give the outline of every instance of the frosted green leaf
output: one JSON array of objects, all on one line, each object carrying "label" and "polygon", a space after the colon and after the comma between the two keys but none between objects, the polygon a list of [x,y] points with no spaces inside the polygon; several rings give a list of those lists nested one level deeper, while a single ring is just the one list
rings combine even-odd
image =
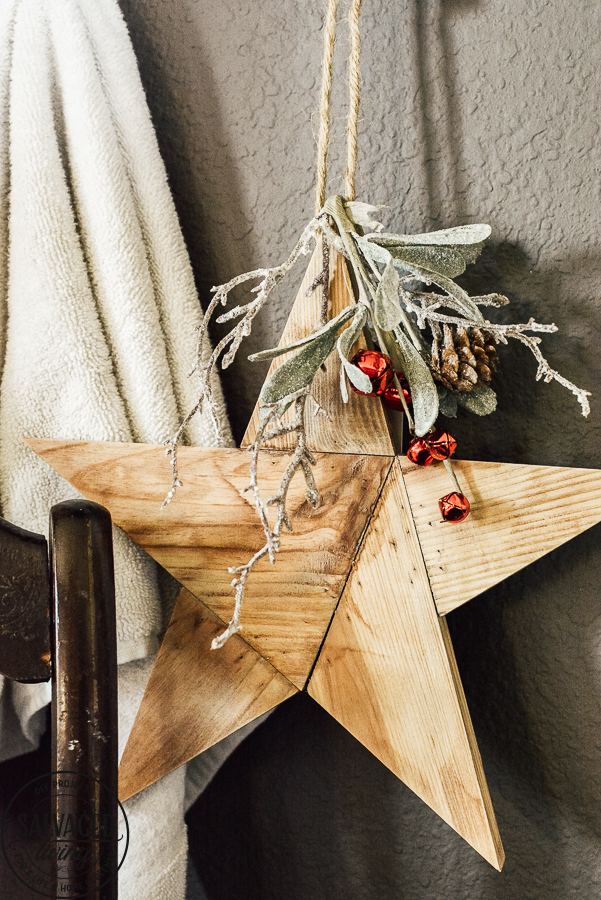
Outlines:
[{"label": "frosted green leaf", "polygon": [[452,280],[443,276],[438,275],[431,279],[440,287],[456,300],[458,301],[464,310],[467,317],[471,318],[477,322],[484,322],[484,318],[479,309],[466,292]]},{"label": "frosted green leaf", "polygon": [[290,399],[284,398],[276,407],[272,406],[266,406],[260,405],[259,410],[260,419],[262,422],[269,417],[270,414],[275,411],[275,418],[281,418],[292,405],[295,399]]},{"label": "frosted green leaf", "polygon": [[271,373],[266,380],[261,391],[260,400],[264,406],[271,405],[309,385],[320,367],[330,354],[336,345],[336,328],[332,328],[323,332],[306,345],[294,356],[287,360],[278,368]]},{"label": "frosted green leaf", "polygon": [[485,240],[491,235],[491,226],[484,224],[473,224],[421,234],[410,235],[382,233],[375,235],[369,235],[368,239],[383,246],[428,245],[443,245],[447,246],[476,244]]},{"label": "frosted green leaf", "polygon": [[337,341],[337,347],[342,365],[340,375],[340,383],[343,402],[348,403],[348,394],[345,377],[345,373],[354,386],[363,393],[372,393],[372,383],[368,376],[357,367],[351,364],[348,360],[351,349],[361,334],[367,317],[367,309],[361,305],[357,311],[355,316],[349,327],[342,332]]},{"label": "frosted green leaf", "polygon": [[[355,233],[350,233],[353,238],[365,257],[372,260],[375,264],[387,266],[392,258],[391,254],[388,249],[368,241],[366,237],[363,237]],[[411,274],[411,269],[401,263],[399,259],[394,259],[394,264],[396,269],[400,274],[405,275]]]},{"label": "frosted green leaf", "polygon": [[475,262],[481,253],[484,246],[484,241],[469,245],[455,245],[450,248],[461,254],[466,264],[471,264]]},{"label": "frosted green leaf", "polygon": [[437,388],[439,403],[439,412],[447,417],[453,418],[457,416],[457,396],[449,391],[442,384],[437,384]]},{"label": "frosted green leaf", "polygon": [[353,305],[347,307],[334,318],[328,321],[324,326],[301,339],[289,345],[261,351],[248,357],[249,361],[262,361],[272,359],[308,344],[312,342],[318,337],[331,331],[336,331],[347,321],[352,317],[355,311],[356,307]]},{"label": "frosted green leaf", "polygon": [[344,206],[348,217],[354,224],[367,229],[371,232],[375,232],[379,231],[384,227],[381,223],[373,219],[372,214],[380,211],[384,207],[380,206],[374,206],[364,202],[356,201],[344,202]]},{"label": "frosted green leaf", "polygon": [[[394,264],[397,271],[401,276],[406,276],[410,275],[414,273],[414,267],[411,267],[405,264],[399,259],[394,258]],[[379,248],[381,250],[385,248]]]},{"label": "frosted green leaf", "polygon": [[413,412],[416,436],[423,436],[429,432],[435,423],[439,411],[438,394],[431,374],[425,362],[401,328],[395,328],[394,336],[403,360],[403,371],[409,383],[413,405]]},{"label": "frosted green leaf", "polygon": [[371,242],[365,237],[360,236],[355,232],[350,234],[365,256],[374,262],[381,265],[388,265],[391,258],[390,252],[385,248]]},{"label": "frosted green leaf", "polygon": [[350,352],[360,335],[365,324],[367,314],[367,310],[365,306],[355,306],[355,316],[349,327],[344,330],[339,337],[337,345],[339,353],[343,359],[347,360]]},{"label": "frosted green leaf", "polygon": [[403,316],[399,301],[399,288],[400,280],[392,259],[391,259],[386,266],[374,298],[374,315],[377,325],[384,331],[391,331],[401,320]]},{"label": "frosted green leaf", "polygon": [[481,388],[475,388],[470,392],[457,394],[457,401],[469,411],[481,416],[487,415],[495,411],[497,404],[497,395],[491,388],[485,386]]},{"label": "frosted green leaf", "polygon": [[426,281],[434,282],[456,300],[460,305],[465,316],[470,319],[479,323],[484,323],[484,318],[479,309],[466,292],[453,281],[445,276],[429,272],[421,267],[417,266],[411,266],[411,271]]},{"label": "frosted green leaf", "polygon": [[466,263],[461,253],[451,248],[435,246],[421,246],[399,247],[387,247],[394,258],[409,266],[419,266],[433,273],[449,277],[456,277],[465,271]]}]

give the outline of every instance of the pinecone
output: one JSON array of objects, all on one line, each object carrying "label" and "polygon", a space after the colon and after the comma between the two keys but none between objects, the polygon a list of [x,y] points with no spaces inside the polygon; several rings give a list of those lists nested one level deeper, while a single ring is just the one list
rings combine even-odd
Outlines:
[{"label": "pinecone", "polygon": [[497,356],[495,346],[497,342],[494,335],[478,328],[470,328],[468,333],[464,327],[444,324],[442,334],[442,350],[439,337],[435,335],[433,340],[430,366],[433,376],[452,392],[469,392],[475,387],[482,387],[490,383],[492,373],[496,372],[497,364]]}]

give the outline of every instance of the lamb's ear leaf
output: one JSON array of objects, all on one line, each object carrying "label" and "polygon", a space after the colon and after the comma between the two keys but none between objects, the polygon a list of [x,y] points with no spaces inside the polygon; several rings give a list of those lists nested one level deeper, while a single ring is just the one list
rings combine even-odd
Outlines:
[{"label": "lamb's ear leaf", "polygon": [[[394,247],[381,246],[372,241],[373,235],[367,237],[353,236],[356,242],[364,254],[376,263],[387,265],[392,257],[397,272],[401,275],[413,274],[423,281],[428,282],[433,282],[438,285],[461,304],[464,315],[475,322],[484,323],[484,318],[478,307],[471,299],[468,294],[453,281],[444,275],[435,273],[419,265],[408,263],[393,255]],[[452,247],[453,252],[457,252],[457,247]]]},{"label": "lamb's ear leaf", "polygon": [[365,256],[377,264],[387,266],[392,257],[388,249],[370,241],[367,238],[352,232],[351,235]]},{"label": "lamb's ear leaf", "polygon": [[439,410],[438,393],[431,374],[425,362],[403,330],[399,328],[393,333],[403,360],[403,371],[409,383],[412,401],[415,430],[417,436],[423,436],[429,432],[435,423]]},{"label": "lamb's ear leaf", "polygon": [[354,318],[349,327],[342,332],[337,341],[337,348],[342,363],[341,374],[341,392],[344,403],[348,402],[348,393],[345,378],[345,372],[353,385],[361,392],[367,394],[372,393],[372,383],[368,376],[356,366],[351,364],[348,359],[351,350],[362,332],[366,320],[367,310],[362,305],[357,310]]},{"label": "lamb's ear leaf", "polygon": [[484,323],[484,318],[479,309],[466,292],[450,278],[432,273],[418,266],[410,266],[411,271],[424,281],[435,283],[456,300],[460,305],[465,316],[469,319],[478,323]]},{"label": "lamb's ear leaf", "polygon": [[432,273],[452,278],[461,274],[465,271],[466,263],[461,253],[449,247],[433,246],[409,246],[407,247],[388,247],[392,256],[408,266],[418,266]]},{"label": "lamb's ear leaf", "polygon": [[403,316],[399,301],[399,290],[400,280],[392,259],[390,259],[385,269],[375,295],[373,307],[374,317],[377,324],[383,331],[390,331],[398,325]]},{"label": "lamb's ear leaf", "polygon": [[[285,397],[276,405],[275,412],[275,418],[281,418],[291,406],[294,401],[294,398],[289,398]],[[263,422],[274,410],[274,406],[266,406],[260,405],[259,409],[260,415],[260,420]]]},{"label": "lamb's ear leaf", "polygon": [[361,250],[364,256],[379,265],[387,266],[392,258],[396,269],[402,275],[409,275],[413,272],[398,259],[394,259],[387,248],[371,242],[365,237],[353,233],[351,235]]},{"label": "lamb's ear leaf", "polygon": [[301,339],[289,345],[266,350],[253,354],[247,358],[251,361],[262,361],[272,359],[306,345],[310,343],[322,335],[331,331],[336,331],[347,321],[352,317],[355,311],[355,306],[351,305],[343,310],[334,318],[328,321],[324,326]]},{"label": "lamb's ear leaf", "polygon": [[457,395],[451,392],[442,384],[437,384],[437,389],[439,401],[439,410],[442,415],[451,418],[455,418],[457,415]]},{"label": "lamb's ear leaf", "polygon": [[365,202],[355,201],[344,202],[345,209],[349,218],[354,224],[366,229],[371,232],[377,232],[384,228],[382,224],[373,219],[373,214],[378,212],[384,207],[380,206],[374,206]]},{"label": "lamb's ear leaf", "polygon": [[466,264],[471,264],[475,262],[484,248],[484,241],[467,245],[455,245],[449,249],[452,249],[461,254]]},{"label": "lamb's ear leaf", "polygon": [[491,226],[484,224],[473,224],[421,234],[410,235],[383,233],[369,235],[368,240],[377,243],[381,246],[432,245],[439,245],[448,246],[477,244],[487,239],[491,233]]},{"label": "lamb's ear leaf", "polygon": [[264,406],[272,405],[284,398],[301,390],[309,385],[320,367],[325,361],[336,345],[336,328],[330,328],[316,337],[309,343],[304,346],[292,357],[287,360],[270,374],[266,380],[261,391],[259,399]]},{"label": "lamb's ear leaf", "polygon": [[487,386],[483,386],[466,393],[457,393],[456,397],[459,404],[460,404],[471,412],[481,416],[487,415],[495,411],[497,404],[497,396],[494,390]]}]

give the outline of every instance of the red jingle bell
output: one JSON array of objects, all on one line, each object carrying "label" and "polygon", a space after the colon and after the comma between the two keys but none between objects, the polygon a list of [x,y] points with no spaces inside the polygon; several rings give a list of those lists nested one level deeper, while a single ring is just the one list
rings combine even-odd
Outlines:
[{"label": "red jingle bell", "polygon": [[[395,385],[391,384],[382,394],[383,403],[388,407],[396,410],[403,411],[404,409],[399,393]],[[411,404],[412,400],[409,385],[403,372],[396,372],[402,391],[403,396],[407,405]]]},{"label": "red jingle bell", "polygon": [[385,355],[377,351],[367,350],[362,350],[354,356],[351,362],[370,378],[372,384],[373,390],[369,395],[357,389],[351,382],[351,386],[354,391],[365,396],[374,396],[381,395],[391,384],[393,377],[393,368],[390,359]]},{"label": "red jingle bell", "polygon": [[426,442],[423,438],[416,438],[410,444],[407,451],[407,458],[413,463],[419,466],[426,466],[431,464],[434,460],[434,459]]},{"label": "red jingle bell", "polygon": [[450,458],[457,448],[457,442],[448,432],[442,429],[438,429],[425,438],[427,444],[430,450],[431,455],[437,460],[444,460]]},{"label": "red jingle bell", "polygon": [[439,500],[439,505],[442,516],[445,521],[451,523],[459,523],[466,519],[470,511],[469,501],[462,493],[455,491],[445,496]]}]

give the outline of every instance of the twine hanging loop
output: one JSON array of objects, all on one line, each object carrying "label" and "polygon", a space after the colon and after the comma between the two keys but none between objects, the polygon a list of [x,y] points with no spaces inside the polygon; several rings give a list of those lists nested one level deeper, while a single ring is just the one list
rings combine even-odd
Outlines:
[{"label": "twine hanging loop", "polygon": [[[317,152],[316,213],[320,212],[326,200],[327,158],[329,142],[331,90],[332,83],[338,0],[329,0],[328,8],[325,21],[319,132]],[[349,15],[350,44],[351,48],[349,60],[349,110],[347,120],[347,164],[345,174],[345,199],[355,200],[355,176],[357,160],[357,141],[360,98],[360,40],[359,21],[362,0],[351,0]]]}]

